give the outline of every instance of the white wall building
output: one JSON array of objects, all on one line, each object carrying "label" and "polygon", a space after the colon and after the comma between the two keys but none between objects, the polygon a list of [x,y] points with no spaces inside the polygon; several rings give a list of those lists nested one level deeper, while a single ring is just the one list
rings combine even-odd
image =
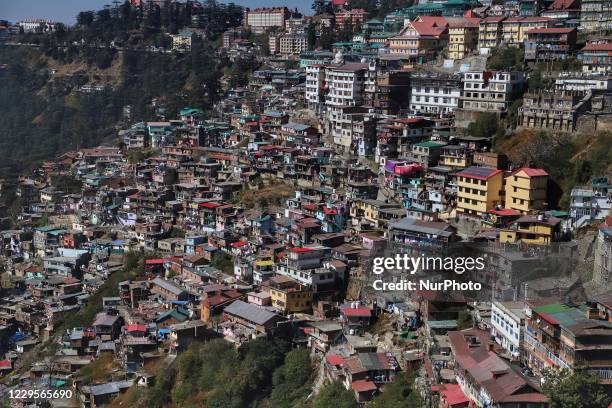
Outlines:
[{"label": "white wall building", "polygon": [[525,81],[523,72],[480,71],[476,72],[466,72],[463,77],[462,109],[471,111],[496,112],[502,112],[506,110],[515,98],[519,96]]},{"label": "white wall building", "polygon": [[523,338],[524,309],[524,302],[506,302],[494,301],[492,305],[491,316],[491,326],[492,324],[491,334],[497,343],[501,345],[511,355],[515,358],[519,358],[521,345]]},{"label": "white wall building", "polygon": [[410,109],[413,114],[419,115],[442,116],[447,115],[455,111],[459,106],[461,94],[461,77],[457,74],[452,75],[424,72],[411,74],[411,90]]}]

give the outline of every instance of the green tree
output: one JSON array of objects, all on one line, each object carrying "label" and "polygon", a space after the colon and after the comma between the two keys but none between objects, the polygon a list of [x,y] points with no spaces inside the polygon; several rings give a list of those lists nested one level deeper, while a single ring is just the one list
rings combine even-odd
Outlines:
[{"label": "green tree", "polygon": [[524,54],[524,50],[517,47],[501,47],[495,49],[487,62],[487,68],[494,70],[519,70],[523,68]]},{"label": "green tree", "polygon": [[499,124],[499,120],[496,114],[494,113],[485,112],[480,115],[475,122],[473,122],[468,125],[468,132],[472,135],[478,137],[492,137],[498,130]]},{"label": "green tree", "polygon": [[545,83],[540,70],[534,70],[534,71],[530,73],[528,80],[528,90],[531,92],[537,92],[545,88]]},{"label": "green tree", "polygon": [[415,374],[399,373],[392,382],[386,384],[383,388],[382,393],[378,394],[367,406],[369,408],[420,408],[424,406],[423,400],[414,387]]},{"label": "green tree", "polygon": [[308,48],[311,49],[315,47],[317,41],[316,26],[311,20],[308,25],[306,29],[308,44]]},{"label": "green tree", "polygon": [[356,401],[354,394],[350,391],[346,389],[340,381],[336,381],[325,385],[315,397],[312,404],[313,408],[357,408],[360,406]]},{"label": "green tree", "polygon": [[310,391],[310,380],[312,373],[312,366],[308,350],[304,349],[297,349],[289,352],[285,357],[284,364],[275,371],[273,377],[273,389],[270,400],[272,406],[282,408],[299,407],[307,397]]},{"label": "green tree", "polygon": [[612,403],[612,399],[605,391],[604,387],[599,384],[599,377],[583,372],[577,372],[573,373],[566,369],[560,370],[548,369],[544,371],[544,379],[543,390],[550,400],[550,404],[551,408],[606,408]]}]

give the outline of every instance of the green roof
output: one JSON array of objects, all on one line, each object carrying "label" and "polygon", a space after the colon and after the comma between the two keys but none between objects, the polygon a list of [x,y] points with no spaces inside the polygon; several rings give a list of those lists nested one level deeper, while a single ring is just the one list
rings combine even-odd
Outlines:
[{"label": "green roof", "polygon": [[192,115],[198,113],[202,113],[202,110],[195,108],[191,108],[187,107],[180,110],[180,112],[179,112],[181,116],[190,115]]},{"label": "green roof", "polygon": [[432,141],[424,141],[426,142],[417,143],[416,146],[423,147],[429,147],[427,148],[436,147],[440,147],[445,146],[445,144]]},{"label": "green roof", "polygon": [[383,24],[383,22],[375,18],[371,19],[367,21],[366,20],[366,24]]},{"label": "green roof", "polygon": [[457,320],[429,320],[428,319],[427,324],[430,328],[436,328],[440,329],[447,328],[455,328],[459,325],[457,325]]},{"label": "green roof", "polygon": [[553,303],[555,304],[550,304],[534,308],[533,310],[537,313],[542,313],[549,314],[558,313],[570,310],[571,309],[568,305],[557,303]]},{"label": "green roof", "polygon": [[60,230],[62,229],[51,225],[47,225],[42,227],[36,228],[36,231],[43,232],[50,232]]}]

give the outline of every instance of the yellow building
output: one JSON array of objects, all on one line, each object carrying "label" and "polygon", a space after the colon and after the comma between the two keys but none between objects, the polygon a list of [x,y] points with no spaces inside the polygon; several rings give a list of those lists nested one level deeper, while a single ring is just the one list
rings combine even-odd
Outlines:
[{"label": "yellow building", "polygon": [[444,166],[449,167],[453,169],[463,169],[469,167],[472,163],[472,157],[471,155],[465,146],[452,145],[448,146],[444,146],[441,151],[440,159],[438,164]]},{"label": "yellow building", "polygon": [[303,285],[288,277],[281,275],[277,275],[265,282],[262,286],[270,295],[271,305],[279,310],[283,313],[288,314],[300,312],[308,312],[312,310],[312,305],[313,293],[311,289]]},{"label": "yellow building", "polygon": [[448,57],[451,59],[462,59],[466,57],[471,53],[476,51],[478,44],[479,25],[465,18],[459,18],[447,18],[449,25]]},{"label": "yellow building", "polygon": [[560,219],[553,217],[547,217],[543,215],[526,215],[513,222],[510,228],[500,230],[500,243],[515,243],[519,242],[527,244],[548,245],[552,242],[556,241],[561,237],[560,226]]},{"label": "yellow building", "polygon": [[363,222],[364,220],[377,227],[381,217],[381,211],[388,210],[395,208],[401,208],[400,204],[390,203],[381,200],[365,199],[356,199],[350,209],[350,216],[356,218],[361,218]]},{"label": "yellow building", "polygon": [[542,169],[524,167],[517,170],[505,179],[505,208],[514,209],[519,211],[524,214],[544,209],[547,196],[548,173]]},{"label": "yellow building", "polygon": [[502,26],[502,39],[505,44],[509,46],[518,46],[523,45],[525,40],[527,31],[537,28],[546,28],[551,26],[552,19],[547,17],[511,17],[503,21]]},{"label": "yellow building", "polygon": [[502,37],[502,23],[505,17],[486,17],[480,21],[479,26],[478,46],[481,50],[484,49],[490,51],[494,48],[500,45]]},{"label": "yellow building", "polygon": [[171,35],[172,43],[172,49],[175,51],[190,51],[192,44],[192,40],[194,36],[193,32],[184,30],[186,31],[182,31],[175,35]]},{"label": "yellow building", "polygon": [[456,174],[456,182],[458,186],[457,199],[457,211],[460,213],[479,216],[494,208],[502,203],[503,187],[503,172],[497,169],[484,167],[476,167],[472,166]]}]

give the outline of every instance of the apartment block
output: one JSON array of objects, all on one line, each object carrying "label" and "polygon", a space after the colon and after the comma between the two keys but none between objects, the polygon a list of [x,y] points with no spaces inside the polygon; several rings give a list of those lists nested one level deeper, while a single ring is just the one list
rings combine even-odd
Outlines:
[{"label": "apartment block", "polygon": [[543,169],[523,167],[510,174],[505,180],[505,208],[514,209],[524,214],[538,211],[544,209],[546,204],[548,177],[548,173]]},{"label": "apartment block", "polygon": [[451,59],[462,59],[475,52],[478,47],[479,24],[472,19],[460,18],[447,18],[448,24],[449,24],[448,29],[449,38],[448,43],[448,57]]},{"label": "apartment block", "polygon": [[493,49],[499,46],[502,40],[502,24],[505,17],[498,17],[490,16],[492,17],[487,17],[481,20],[479,24],[478,47],[482,53],[488,54]]},{"label": "apartment block", "polygon": [[[591,313],[572,304],[558,303],[543,304],[536,301],[527,301],[525,311],[524,349],[525,357],[525,362],[534,372],[539,373],[546,368],[580,370],[599,376],[601,383],[612,384],[612,323],[598,318],[596,309]],[[597,318],[589,318],[591,314]]]},{"label": "apartment block", "polygon": [[462,108],[467,111],[494,112],[505,112],[510,105],[520,94],[524,85],[524,73],[520,72],[484,71],[473,71],[464,73],[463,82]]},{"label": "apartment block", "polygon": [[446,74],[426,71],[424,72],[413,72],[411,75],[411,81],[410,85],[411,89],[410,112],[416,115],[441,116],[450,114],[456,110],[459,106],[462,86],[460,74]]},{"label": "apartment block", "polygon": [[457,199],[457,211],[464,214],[480,216],[490,210],[503,203],[502,197],[503,193],[503,171],[494,168],[480,167],[472,166],[456,174],[456,182],[458,186]]}]

